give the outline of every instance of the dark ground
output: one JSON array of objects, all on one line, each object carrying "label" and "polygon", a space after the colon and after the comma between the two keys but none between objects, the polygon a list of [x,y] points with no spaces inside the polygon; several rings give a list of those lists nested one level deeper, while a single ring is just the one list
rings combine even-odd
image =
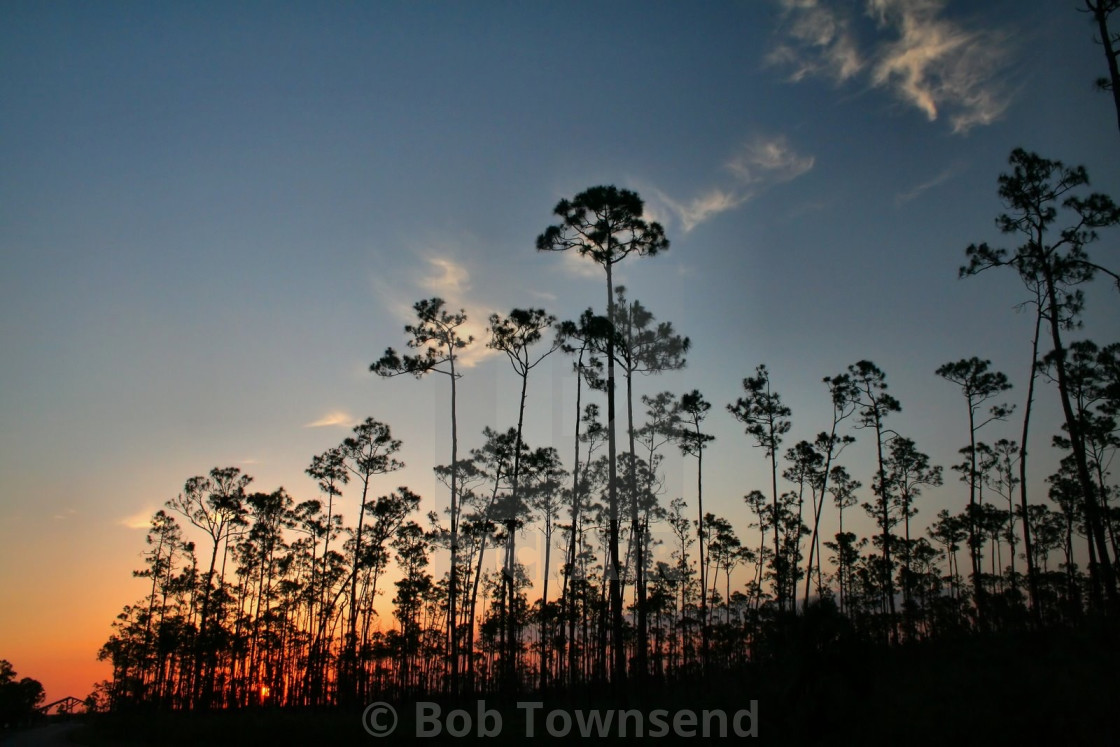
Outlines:
[{"label": "dark ground", "polygon": [[5,734],[0,734],[0,746],[5,747],[70,747],[75,743],[70,740],[78,730],[84,728],[83,724],[74,720],[60,722],[54,722]]},{"label": "dark ground", "polygon": [[[534,718],[537,739],[551,741],[545,730],[545,713],[558,708],[574,715],[575,710],[637,708],[648,718],[654,709],[666,709],[669,737],[645,737],[666,745],[700,741],[673,736],[672,719],[675,711],[722,709],[730,715],[754,702],[756,737],[746,741],[778,745],[986,745],[1120,745],[1120,651],[1115,630],[1090,634],[1062,632],[970,637],[885,649],[852,643],[832,646],[824,653],[808,653],[803,640],[773,663],[696,682],[668,685],[642,695],[633,691],[584,689],[574,696],[525,695],[503,705],[497,697],[486,697],[486,707],[502,711],[501,735],[484,739],[489,744],[515,743],[526,737],[525,711],[512,701],[543,701]],[[260,709],[235,712],[110,714],[95,717],[68,735],[74,743],[97,747],[136,747],[140,745],[243,745],[458,744],[479,740],[477,736],[417,738],[413,703],[393,703],[401,718],[391,738],[379,739],[364,731],[361,711]],[[477,698],[458,705],[475,717]],[[579,737],[575,724],[567,740]],[[444,704],[443,716],[455,706]],[[13,743],[47,745],[53,742]]]}]

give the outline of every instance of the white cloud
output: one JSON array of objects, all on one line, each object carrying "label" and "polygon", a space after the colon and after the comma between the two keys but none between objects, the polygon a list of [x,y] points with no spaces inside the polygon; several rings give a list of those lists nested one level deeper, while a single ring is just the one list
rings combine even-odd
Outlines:
[{"label": "white cloud", "polygon": [[726,186],[711,187],[697,196],[687,200],[677,200],[660,190],[653,190],[656,197],[676,219],[685,233],[720,214],[737,208],[755,197],[771,185],[790,181],[807,172],[814,166],[814,156],[800,154],[790,145],[785,135],[766,135],[756,134],[748,139],[740,149],[725,163],[725,168],[734,176],[734,183]]},{"label": "white cloud", "polygon": [[470,289],[470,274],[464,266],[448,258],[442,257],[429,257],[426,261],[435,272],[424,277],[420,283],[422,287],[440,297],[447,299],[459,299]]},{"label": "white cloud", "polygon": [[131,515],[118,520],[119,525],[132,529],[148,529],[151,525],[151,519],[155,512],[150,509],[143,509]]},{"label": "white cloud", "polygon": [[554,302],[558,300],[556,294],[549,292],[530,289],[528,292],[535,297],[547,302]]},{"label": "white cloud", "polygon": [[937,15],[942,11],[943,2],[931,0],[869,0],[881,26],[898,29],[899,39],[886,46],[871,78],[876,85],[890,85],[906,100],[923,111],[932,122],[943,109],[949,109],[954,132],[962,132],[977,124],[989,124],[1001,115],[1009,102],[988,80],[991,71],[999,66],[1005,54],[1003,40],[998,35],[969,31]]},{"label": "white cloud", "polygon": [[660,206],[653,202],[646,200],[643,206],[643,219],[651,223],[655,222],[664,226],[671,220],[672,215],[664,210],[662,205]]},{"label": "white cloud", "polygon": [[430,256],[426,261],[435,272],[422,278],[420,285],[445,300],[447,312],[455,313],[462,309],[466,314],[467,320],[457,331],[462,338],[473,337],[473,343],[457,353],[457,364],[465,368],[472,368],[498,352],[485,347],[489,336],[487,331],[489,317],[493,310],[485,304],[471,298],[470,272],[464,264],[446,256]]},{"label": "white cloud", "polygon": [[[767,57],[768,62],[792,68],[790,80],[799,81],[809,76],[822,75],[842,82],[857,75],[866,64],[859,50],[858,44],[852,32],[850,19],[837,10],[817,0],[780,0],[785,13],[786,33],[791,39],[792,44],[779,44]],[[805,47],[812,53],[806,54]]]},{"label": "white cloud", "polygon": [[936,187],[950,180],[963,172],[966,168],[963,163],[958,162],[951,165],[931,178],[920,183],[911,189],[896,196],[895,201],[897,206],[912,201],[927,191]]},{"label": "white cloud", "polygon": [[473,304],[464,309],[467,313],[468,320],[460,329],[460,334],[465,337],[469,336],[475,338],[471,345],[457,353],[457,365],[468,369],[476,366],[483,361],[501,353],[486,346],[490,336],[488,330],[490,313],[495,313],[487,307]]},{"label": "white cloud", "polygon": [[[457,366],[471,368],[499,352],[487,348],[489,315],[495,311],[485,304],[472,299],[471,273],[464,263],[453,258],[451,249],[444,245],[439,254],[429,253],[424,260],[426,267],[415,279],[414,285],[417,292],[409,293],[407,287],[390,284],[380,277],[374,281],[376,293],[403,325],[417,322],[413,305],[420,296],[443,298],[445,304],[444,309],[449,313],[466,312],[467,320],[457,331],[462,338],[474,337],[474,342],[457,353]],[[387,341],[386,345],[402,350],[407,341],[403,334],[398,341]]]},{"label": "white cloud", "polygon": [[587,279],[601,279],[605,276],[603,268],[589,256],[582,256],[574,248],[554,253],[560,254],[560,266],[562,271],[573,277]]},{"label": "white cloud", "polygon": [[331,411],[322,417],[303,426],[307,428],[332,427],[351,427],[357,422],[350,414],[344,411]]},{"label": "white cloud", "polygon": [[815,163],[815,157],[798,154],[789,144],[785,135],[771,136],[756,135],[746,142],[739,152],[729,160],[726,166],[740,181],[747,185],[787,182],[809,171]]},{"label": "white cloud", "polygon": [[684,232],[689,232],[698,225],[719,214],[735,208],[744,202],[750,196],[732,193],[718,188],[713,188],[707,192],[684,203],[676,201],[661,191],[657,192],[658,197],[676,216],[679,221]]},{"label": "white cloud", "polygon": [[960,22],[944,17],[945,0],[865,0],[865,16],[874,25],[863,45],[852,31],[859,17],[848,5],[828,0],[781,0],[785,20],[782,39],[767,58],[771,63],[792,69],[789,78],[795,82],[809,76],[829,77],[840,83],[864,73],[870,86],[891,91],[897,98],[923,112],[930,121],[945,117],[955,133],[967,132],[972,126],[989,124],[999,118],[1009,105],[1009,96],[999,82],[998,73],[1008,60],[1008,35],[995,31],[969,29]]}]

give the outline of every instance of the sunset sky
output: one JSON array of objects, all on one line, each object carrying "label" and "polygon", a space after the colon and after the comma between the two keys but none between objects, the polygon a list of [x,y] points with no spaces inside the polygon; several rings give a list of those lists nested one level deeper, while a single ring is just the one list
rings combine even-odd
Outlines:
[{"label": "sunset sky", "polygon": [[[117,612],[145,594],[130,572],[141,567],[146,520],[190,478],[218,466],[239,466],[261,491],[283,486],[299,501],[318,496],[305,470],[312,456],[340,443],[354,423],[370,415],[391,425],[408,468],[378,484],[383,492],[406,484],[423,496],[422,512],[447,507],[430,467],[449,462],[446,380],[377,379],[367,369],[387,346],[402,347],[413,301],[437,295],[466,310],[482,339],[488,314],[537,305],[564,319],[605,301],[604,273],[590,261],[533,251],[557,201],[598,183],[637,190],[672,242],[666,255],[623,262],[618,279],[654,313],[694,341],[687,370],[641,381],[640,392],[700,390],[713,405],[707,429],[717,437],[705,462],[705,504],[751,539],[742,494],[767,485],[764,459],[724,409],[760,362],[794,413],[788,446],[829,426],[830,407],[821,379],[865,357],[880,365],[903,408],[891,424],[947,469],[967,440],[965,401],[933,369],[959,357],[988,357],[1018,385],[1008,398],[1021,406],[1032,325],[1020,280],[1004,272],[957,280],[967,244],[982,241],[1005,245],[993,222],[1001,209],[996,182],[1015,146],[1088,168],[1094,188],[1120,198],[1120,138],[1110,97],[1093,89],[1105,59],[1076,0],[770,0],[553,3],[274,3],[8,2],[0,9],[0,657],[45,685],[49,699],[84,695],[110,671],[95,658]],[[516,402],[509,365],[479,343],[467,354],[460,422],[463,449],[480,445],[482,428],[514,425]],[[569,455],[574,387],[569,361],[556,355],[531,378],[527,439]],[[1083,334],[1103,344],[1120,340],[1120,294],[1100,280],[1090,287]],[[1034,435],[1036,497],[1055,462],[1047,443],[1060,424],[1055,394],[1042,391]],[[927,492],[917,521],[923,527],[942,507],[959,512],[968,496],[950,472],[945,487]],[[694,498],[695,464],[672,456],[664,498]],[[873,441],[858,433],[844,463],[867,484]],[[1120,266],[1119,231],[1089,249],[1103,264]],[[984,439],[1017,438],[1018,422],[985,429]],[[532,567],[538,555],[527,537],[520,559]]]}]

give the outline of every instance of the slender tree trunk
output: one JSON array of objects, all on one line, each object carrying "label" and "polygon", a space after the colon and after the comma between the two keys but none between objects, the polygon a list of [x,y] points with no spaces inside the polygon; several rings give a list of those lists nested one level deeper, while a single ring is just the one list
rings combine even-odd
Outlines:
[{"label": "slender tree trunk", "polygon": [[346,648],[342,670],[345,674],[345,683],[340,682],[340,689],[345,691],[346,698],[356,698],[357,674],[357,625],[358,603],[357,587],[361,555],[364,516],[370,476],[366,474],[362,475],[363,483],[359,511],[359,517],[356,530],[353,563],[350,580],[350,601],[348,613]]},{"label": "slender tree trunk", "polygon": [[488,537],[483,533],[480,542],[479,554],[474,576],[469,605],[469,616],[467,629],[466,654],[468,661],[468,687],[471,692],[475,692],[475,671],[473,659],[475,633],[476,625],[476,607],[479,587],[483,569],[483,561]]},{"label": "slender tree trunk", "polygon": [[[810,552],[807,565],[807,572],[803,597],[803,610],[808,608],[812,578],[813,564],[816,557],[815,553],[817,538],[817,531],[820,517],[824,501],[823,494],[819,506],[817,500],[816,491],[811,485],[811,490],[812,506],[814,518],[813,529],[810,540]],[[818,589],[820,584],[818,576]]]},{"label": "slender tree trunk", "polygon": [[1073,556],[1073,546],[1074,520],[1072,510],[1066,510],[1066,531],[1064,551],[1066,561],[1067,595],[1071,607],[1073,606],[1073,602],[1078,598],[1076,578]]},{"label": "slender tree trunk", "polygon": [[[478,557],[473,576],[473,587],[470,594],[466,652],[468,660],[468,686],[472,693],[475,689],[475,673],[473,657],[476,625],[476,615],[478,594],[483,573],[484,556],[489,534],[485,531],[480,535]],[[496,502],[500,483],[502,476],[500,461],[495,476],[494,485],[488,506],[484,514],[484,519],[489,522],[492,510]]]},{"label": "slender tree trunk", "polygon": [[894,597],[893,568],[891,553],[891,538],[889,516],[889,499],[882,449],[882,426],[880,417],[876,412],[875,419],[875,425],[877,440],[878,478],[882,511],[883,553],[885,568],[886,593],[890,617],[890,637],[893,642],[897,642],[897,632],[895,624],[896,608]]},{"label": "slender tree trunk", "polygon": [[818,568],[818,594],[820,590],[820,570],[819,525],[821,516],[827,495],[827,491],[832,462],[834,457],[834,445],[839,421],[836,417],[834,409],[834,421],[829,440],[829,448],[827,453],[822,475],[819,506],[814,496],[814,522],[811,540],[811,545],[809,563],[809,574],[806,580],[804,596],[804,606],[808,605],[810,590],[810,580],[814,557],[814,547],[816,554],[816,560]]},{"label": "slender tree trunk", "polygon": [[548,593],[552,534],[548,523],[551,519],[546,515],[545,542],[545,552],[543,585],[541,603],[540,640],[540,689],[543,691],[547,683],[548,675],[548,650],[547,643],[548,639],[546,622],[547,618]]},{"label": "slender tree trunk", "polygon": [[[704,667],[708,667],[709,651],[709,635],[707,610],[705,540],[702,482],[702,464],[703,444],[698,438],[697,445],[697,492],[699,520],[697,525],[700,584],[700,623],[701,629],[702,663]],[[699,436],[699,424],[697,423],[696,430]]]},{"label": "slender tree trunk", "polygon": [[1116,110],[1118,127],[1120,127],[1120,68],[1117,57],[1118,51],[1114,48],[1113,39],[1107,23],[1109,12],[1107,8],[1108,0],[1096,0],[1095,6],[1091,0],[1087,0],[1086,5],[1093,15],[1095,20],[1109,71],[1108,86],[1111,92]]},{"label": "slender tree trunk", "polygon": [[1046,286],[1050,311],[1049,318],[1057,372],[1059,393],[1069,435],[1083,498],[1087,528],[1098,555],[1098,567],[1090,569],[1095,593],[1102,586],[1112,612],[1116,612],[1120,606],[1111,563],[1100,514],[1100,508],[1097,503],[1095,486],[1089,471],[1085,450],[1085,444],[1078,419],[1073,410],[1070,398],[1065,361],[1066,352],[1061,339],[1058,318],[1059,309],[1054,280],[1047,264]]},{"label": "slender tree trunk", "polygon": [[[152,579],[151,589],[148,598],[148,607],[145,622],[144,646],[146,662],[144,668],[143,683],[152,689],[158,691],[158,672],[154,669],[159,657],[155,655],[158,650],[152,635],[153,620],[156,601],[157,582],[161,576],[160,561],[165,538],[165,534],[161,532],[159,536],[159,541],[155,550],[150,572]],[[151,693],[145,693],[145,699],[151,697]],[[171,565],[171,558],[169,557],[167,565]],[[170,555],[174,552],[173,546]]]},{"label": "slender tree trunk", "polygon": [[[323,648],[325,641],[324,636],[329,610],[325,608],[327,587],[322,583],[320,592],[319,609],[319,621],[316,635],[315,684],[313,691],[313,697],[317,705],[321,702],[326,666],[326,656]],[[332,481],[328,499],[327,520],[322,563],[321,580],[326,578],[333,512],[334,485]]]},{"label": "slender tree trunk", "polygon": [[786,541],[793,544],[790,550],[791,565],[788,583],[789,598],[791,603],[791,611],[796,612],[796,602],[797,596],[796,592],[797,582],[796,575],[800,567],[800,551],[802,519],[803,515],[803,495],[805,483],[805,478],[803,474],[798,485],[797,501],[798,507],[796,528],[791,530],[792,537]]},{"label": "slender tree trunk", "polygon": [[773,510],[772,520],[774,527],[774,559],[776,599],[778,612],[782,612],[784,608],[785,579],[781,561],[781,551],[780,546],[781,542],[779,496],[777,485],[777,450],[774,438],[774,423],[771,417],[770,426],[770,445]]},{"label": "slender tree trunk", "polygon": [[764,576],[764,569],[765,561],[764,554],[766,539],[766,531],[763,513],[764,507],[760,505],[759,519],[760,537],[759,542],[758,557],[756,565],[755,578],[756,588],[754,592],[754,598],[753,609],[757,610],[761,604],[762,592],[762,584]]},{"label": "slender tree trunk", "polygon": [[450,570],[448,588],[448,627],[450,674],[450,690],[453,695],[459,695],[459,659],[457,625],[456,626],[458,559],[458,534],[459,508],[458,504],[457,415],[457,379],[455,369],[454,341],[448,343],[448,351],[451,392],[451,431],[452,441],[450,491]]},{"label": "slender tree trunk", "polygon": [[214,536],[212,554],[206,578],[200,612],[199,628],[196,645],[196,655],[192,674],[191,695],[192,704],[195,708],[206,707],[201,695],[205,648],[209,631],[209,609],[211,597],[211,590],[216,564],[216,559],[220,540],[219,536]]},{"label": "slender tree trunk", "polygon": [[843,503],[838,504],[839,531],[838,538],[838,578],[840,601],[840,611],[843,615],[846,610],[846,564],[844,547],[842,538],[844,534],[843,523]]},{"label": "slender tree trunk", "polygon": [[1034,392],[1037,374],[1038,348],[1043,317],[1042,310],[1042,299],[1038,296],[1032,346],[1031,365],[1021,435],[1019,452],[1020,506],[1023,517],[1023,534],[1028,576],[1031,614],[1035,625],[1040,628],[1042,622],[1038,572],[1034,558],[1031,531],[1028,518],[1028,490],[1027,467],[1029,425],[1033,406]]},{"label": "slender tree trunk", "polygon": [[[611,679],[614,684],[621,685],[626,678],[626,655],[623,637],[623,606],[621,596],[621,566],[619,556],[619,510],[617,488],[617,448],[615,427],[616,415],[615,390],[615,351],[613,331],[607,338],[607,360],[608,374],[607,387],[608,409],[608,457],[609,561],[610,569],[608,573],[611,614],[611,642],[612,652]],[[605,263],[607,282],[607,318],[613,321],[615,316],[614,292],[611,261]]]},{"label": "slender tree trunk", "polygon": [[[516,620],[516,589],[515,585],[516,569],[516,515],[509,517],[507,562],[505,580],[508,587],[509,606],[506,620],[507,630],[507,685],[512,686],[515,676],[515,665],[519,637]],[[520,393],[519,408],[511,481],[513,512],[517,511],[520,505],[520,469],[524,415],[526,399],[528,369],[520,371],[522,381]]]},{"label": "slender tree trunk", "polygon": [[568,570],[564,580],[564,593],[563,597],[566,601],[565,611],[568,616],[568,636],[566,641],[568,662],[568,675],[570,684],[574,685],[576,680],[575,634],[576,630],[575,599],[575,587],[574,578],[576,570],[577,550],[577,535],[579,519],[580,496],[580,440],[583,348],[579,353],[576,370],[577,380],[574,449],[571,518],[571,526],[567,558]]},{"label": "slender tree trunk", "polygon": [[[631,541],[635,549],[635,586],[637,610],[637,637],[634,669],[640,679],[644,679],[647,671],[648,632],[646,603],[644,537],[638,503],[638,492],[636,468],[637,461],[633,409],[633,372],[634,362],[629,359],[626,372],[629,467],[628,487],[630,495],[631,519]],[[632,353],[633,306],[627,313],[627,340],[628,352]]]},{"label": "slender tree trunk", "polygon": [[977,622],[982,628],[985,617],[985,591],[983,587],[981,564],[979,554],[980,544],[976,526],[979,505],[977,497],[978,475],[977,469],[976,448],[975,406],[970,395],[968,400],[970,444],[969,459],[969,485],[968,540],[970,553],[972,582],[976,606]]},{"label": "slender tree trunk", "polygon": [[912,572],[911,561],[912,549],[910,529],[910,496],[908,488],[903,486],[903,509],[905,544],[903,588],[904,596],[904,613],[906,620],[906,632],[908,639],[912,639],[915,633],[915,628],[912,610]]}]

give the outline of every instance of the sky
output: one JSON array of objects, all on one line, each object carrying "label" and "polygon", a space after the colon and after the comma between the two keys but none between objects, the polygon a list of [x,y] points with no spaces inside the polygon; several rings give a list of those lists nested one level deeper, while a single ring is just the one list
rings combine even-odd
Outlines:
[{"label": "sky", "polygon": [[[147,519],[192,476],[235,465],[254,477],[253,489],[286,488],[298,501],[317,497],[305,467],[367,416],[390,424],[407,466],[378,489],[407,485],[422,495],[424,513],[448,505],[430,467],[450,461],[447,380],[377,379],[368,368],[387,346],[402,348],[413,301],[438,295],[468,313],[475,336],[460,383],[462,447],[478,447],[483,426],[507,428],[516,421],[516,388],[507,360],[484,347],[488,314],[533,305],[564,319],[605,303],[605,275],[594,262],[533,249],[558,200],[603,183],[635,190],[671,241],[668,253],[620,263],[615,278],[656,315],[693,340],[687,369],[639,381],[638,393],[701,391],[712,406],[707,428],[716,438],[705,458],[705,509],[730,518],[748,545],[754,536],[741,496],[768,482],[764,458],[724,409],[761,362],[794,415],[787,446],[829,427],[830,405],[821,379],[865,358],[878,364],[903,408],[891,424],[947,469],[946,486],[926,491],[917,522],[963,507],[968,495],[948,469],[967,440],[966,407],[956,388],[932,374],[942,363],[979,355],[1015,382],[1009,401],[1023,400],[1032,325],[1021,282],[1007,271],[957,280],[969,243],[1017,244],[997,232],[997,179],[1015,146],[1088,169],[1094,189],[1120,197],[1120,140],[1111,99],[1092,85],[1106,71],[1088,19],[1073,0],[722,0],[718,2],[253,3],[9,2],[0,6],[0,634],[0,656],[45,685],[48,698],[83,697],[110,669],[95,659],[116,614],[145,593],[131,572],[141,567]],[[575,385],[569,361],[556,354],[529,379],[528,442],[569,454]],[[1099,279],[1089,288],[1083,335],[1104,344],[1120,339],[1120,295]],[[1047,447],[1061,420],[1053,390],[1042,391],[1032,445],[1034,494],[1041,497],[1056,458]],[[668,455],[664,501],[680,494],[694,506],[695,462]],[[861,433],[842,461],[867,484],[873,441]],[[1089,250],[1103,265],[1120,266],[1115,230]],[[519,558],[539,575],[540,542],[527,535]],[[1015,420],[986,428],[985,439],[1018,438]]]}]

